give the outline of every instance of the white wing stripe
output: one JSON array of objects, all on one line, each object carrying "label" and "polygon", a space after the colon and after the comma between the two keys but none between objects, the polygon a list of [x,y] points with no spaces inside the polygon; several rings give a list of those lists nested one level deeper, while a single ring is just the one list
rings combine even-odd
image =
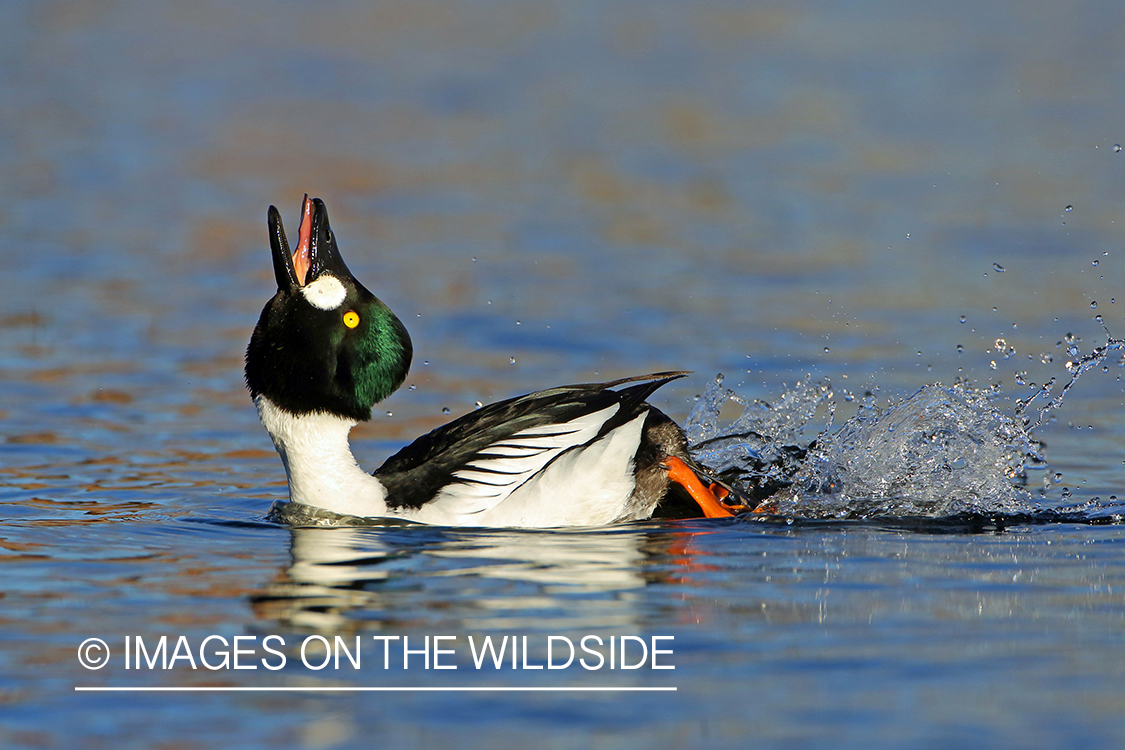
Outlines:
[{"label": "white wing stripe", "polygon": [[581,416],[567,423],[543,425],[526,429],[482,449],[475,458],[452,475],[460,481],[448,486],[427,505],[436,511],[441,506],[454,513],[473,514],[488,510],[501,502],[567,449],[583,445],[596,438],[603,425],[617,413],[621,405],[615,403],[602,410]]},{"label": "white wing stripe", "polygon": [[481,451],[477,456],[488,458],[519,457],[523,457],[544,451],[551,450],[553,446],[534,445],[536,446],[525,446],[506,444],[494,444]]},{"label": "white wing stripe", "polygon": [[512,437],[517,439],[521,436],[541,436],[552,437],[570,434],[583,430],[585,426],[585,422],[609,411],[609,415],[598,420],[599,425],[605,421],[617,411],[619,405],[615,404],[602,411],[588,414],[566,423],[551,423],[525,429],[516,434]]}]

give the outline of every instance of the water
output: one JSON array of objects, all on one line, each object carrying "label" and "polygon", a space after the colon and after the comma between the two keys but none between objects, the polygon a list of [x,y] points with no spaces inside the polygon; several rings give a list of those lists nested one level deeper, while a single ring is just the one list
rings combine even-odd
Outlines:
[{"label": "water", "polygon": [[[234,9],[62,1],[6,3],[0,11],[0,260],[0,504],[0,597],[0,744],[6,747],[349,747],[528,744],[544,747],[1119,747],[1125,740],[1125,557],[1119,518],[1125,487],[1122,369],[1109,339],[1122,336],[1120,252],[1122,19],[1115,3],[880,4],[736,7],[723,3],[325,5],[245,2]],[[415,436],[481,403],[553,384],[691,367],[699,374],[662,389],[654,402],[705,440],[745,416],[761,438],[709,446],[727,470],[781,491],[775,516],[567,531],[473,531],[396,525],[297,529],[265,520],[285,477],[241,384],[242,351],[272,284],[264,221],[269,203],[293,215],[305,191],[325,198],[348,266],[409,325],[418,357],[406,386],[353,435],[358,459],[370,468]],[[675,670],[475,668],[468,638],[529,638],[528,665],[544,664],[548,636],[662,639]],[[260,646],[269,634],[284,640],[285,668],[260,647],[246,660],[259,669],[124,668],[125,639],[184,641],[196,660],[208,635]],[[75,693],[75,686],[145,687],[677,687],[677,692],[383,692]],[[380,637],[443,637],[454,670],[383,668]],[[309,635],[362,643],[362,667],[305,668],[298,647]],[[79,643],[96,636],[112,649],[109,667],[89,672],[76,661]],[[742,403],[705,396],[716,372]]]},{"label": "water", "polygon": [[[951,387],[934,382],[882,409],[872,401],[869,391],[856,413],[835,430],[831,423],[839,406],[829,382],[799,382],[774,405],[761,401],[748,403],[723,386],[722,375],[713,380],[684,423],[696,458],[761,502],[756,510],[796,518],[916,518],[947,519],[953,516],[1006,516],[1036,513],[1049,520],[1072,512],[1076,520],[1121,522],[1124,508],[1113,495],[1108,505],[1096,497],[1079,509],[1048,502],[1050,482],[1062,481],[1061,472],[1049,473],[1043,443],[1034,436],[1086,371],[1100,367],[1107,372],[1111,361],[1120,366],[1122,341],[1113,338],[1084,356],[1072,344],[1066,368],[1071,376],[1053,397],[1054,379],[1014,405],[1008,413],[997,406],[999,383],[984,391],[958,379]],[[812,440],[803,436],[811,418],[826,404],[830,423]],[[728,401],[745,404],[741,414],[727,425],[721,425],[721,411]],[[1037,494],[1026,489],[1035,474],[1044,477]],[[854,394],[844,391],[844,402],[854,402]],[[1030,386],[1021,376],[1016,383]]]}]

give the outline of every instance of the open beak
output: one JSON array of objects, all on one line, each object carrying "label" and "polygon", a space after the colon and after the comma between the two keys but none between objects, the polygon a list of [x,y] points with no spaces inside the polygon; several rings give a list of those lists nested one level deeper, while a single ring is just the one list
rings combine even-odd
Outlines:
[{"label": "open beak", "polygon": [[326,273],[345,279],[353,278],[339,253],[330,225],[326,207],[321,199],[310,199],[307,194],[303,198],[297,247],[291,251],[279,212],[274,206],[270,206],[268,212],[268,222],[275,275],[279,290],[295,290],[307,285]]}]

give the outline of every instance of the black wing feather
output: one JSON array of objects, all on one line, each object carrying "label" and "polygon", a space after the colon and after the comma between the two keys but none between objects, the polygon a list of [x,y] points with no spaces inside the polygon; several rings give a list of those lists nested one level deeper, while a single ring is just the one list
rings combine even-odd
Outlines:
[{"label": "black wing feather", "polygon": [[[670,381],[686,376],[687,372],[667,372],[600,383],[562,386],[497,402],[467,414],[422,436],[389,458],[374,473],[388,490],[387,503],[393,507],[421,507],[451,481],[477,481],[473,480],[452,480],[452,475],[472,461],[482,456],[487,449],[524,430],[554,423],[564,423],[619,403],[622,407],[603,425],[598,437],[627,422],[649,406],[644,401],[657,389]],[[613,387],[631,382],[639,383],[614,392]]]}]

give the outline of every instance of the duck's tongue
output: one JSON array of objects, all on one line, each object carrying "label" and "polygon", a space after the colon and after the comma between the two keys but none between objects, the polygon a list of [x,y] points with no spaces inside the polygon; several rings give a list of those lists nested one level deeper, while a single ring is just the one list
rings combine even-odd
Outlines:
[{"label": "duck's tongue", "polygon": [[294,269],[299,286],[304,286],[308,271],[311,265],[311,245],[313,218],[313,201],[306,195],[303,203],[302,216],[299,229],[299,237],[297,245],[292,257]]}]

